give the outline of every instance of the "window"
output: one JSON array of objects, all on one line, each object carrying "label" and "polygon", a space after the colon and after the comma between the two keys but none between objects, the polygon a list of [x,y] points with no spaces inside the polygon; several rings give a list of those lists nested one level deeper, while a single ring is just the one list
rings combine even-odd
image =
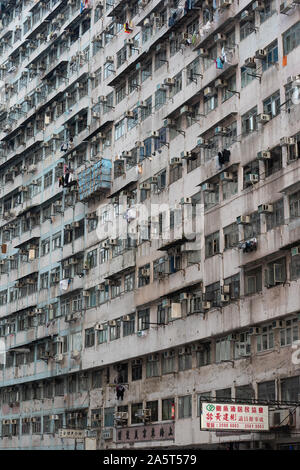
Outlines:
[{"label": "window", "polygon": [[281,400],[284,401],[291,401],[298,402],[299,398],[300,380],[300,376],[296,376],[294,377],[286,378],[281,380]]},{"label": "window", "polygon": [[182,371],[187,370],[192,368],[192,355],[191,350],[188,346],[187,348],[180,348],[184,350],[183,351],[179,351],[178,362],[178,367],[179,371]]},{"label": "window", "polygon": [[273,379],[272,381],[268,381],[260,383],[257,384],[257,391],[258,397],[257,395],[258,400],[262,400],[271,401],[275,400],[275,382]]},{"label": "window", "polygon": [[299,319],[295,318],[293,319],[289,319],[284,321],[284,328],[280,329],[280,346],[282,346],[291,345],[293,342],[298,341],[299,336],[298,325],[298,320]]},{"label": "window", "polygon": [[210,302],[212,307],[216,307],[220,305],[220,282],[216,282],[205,287],[205,300],[209,302]]},{"label": "window", "polygon": [[206,115],[216,108],[218,105],[218,97],[217,92],[216,94],[210,97],[204,97],[204,114]]},{"label": "window", "polygon": [[227,336],[223,338],[216,341],[216,363],[219,363],[223,361],[230,360],[231,360],[231,341]]},{"label": "window", "polygon": [[139,268],[138,275],[138,287],[142,287],[146,285],[150,284],[150,263]]},{"label": "window", "polygon": [[128,82],[129,93],[136,92],[139,87],[139,71],[135,72],[129,77]]},{"label": "window", "polygon": [[174,350],[171,350],[164,352],[162,356],[162,374],[166,374],[171,373],[176,371],[176,361],[175,352]]},{"label": "window", "polygon": [[276,63],[278,62],[278,44],[277,40],[270,45],[266,48],[267,57],[262,62],[262,70],[265,71],[270,67]]},{"label": "window", "polygon": [[245,294],[248,295],[254,294],[262,291],[262,269],[263,268],[259,267],[247,272],[245,272]]},{"label": "window", "polygon": [[87,253],[87,263],[90,269],[91,269],[97,266],[97,249],[95,249]]},{"label": "window", "polygon": [[226,250],[237,246],[239,242],[239,232],[237,223],[233,223],[223,229],[224,239],[224,250]]},{"label": "window", "polygon": [[274,4],[274,0],[266,0],[264,3],[264,7],[263,11],[259,12],[260,14],[260,22],[262,23],[265,21],[276,12],[275,8],[273,8]]},{"label": "window", "polygon": [[265,100],[263,102],[263,112],[270,115],[271,119],[276,116],[280,113],[280,92],[279,90],[273,94]]},{"label": "window", "polygon": [[124,291],[127,292],[128,292],[134,289],[135,285],[135,273],[133,272],[126,275],[125,274],[124,281]]},{"label": "window", "polygon": [[196,354],[196,357],[197,367],[200,367],[211,364],[211,343],[207,342],[208,343],[202,343],[198,346]]},{"label": "window", "polygon": [[300,20],[299,22],[295,24],[283,34],[283,54],[286,55],[288,54],[297,47],[300,43],[300,32],[299,34],[300,28]]},{"label": "window", "polygon": [[205,392],[203,393],[197,394],[197,416],[201,416],[202,409],[202,402],[210,402],[211,398],[211,392]]},{"label": "window", "polygon": [[273,208],[273,212],[266,214],[266,217],[267,231],[271,230],[276,227],[283,225],[284,221],[284,208],[283,199],[281,199],[272,204]]},{"label": "window", "polygon": [[141,109],[141,121],[145,120],[145,119],[151,115],[152,111],[152,96],[151,96],[145,101],[145,105],[147,105]]},{"label": "window", "polygon": [[158,420],[158,401],[156,400],[157,401],[152,401],[146,402],[146,409],[150,409],[151,411],[151,422],[159,421]]},{"label": "window", "polygon": [[244,226],[244,239],[246,240],[259,235],[261,230],[260,217],[260,216],[257,211],[255,212],[250,214],[250,223],[245,225]]},{"label": "window", "polygon": [[49,273],[47,272],[40,275],[40,289],[47,289],[48,287],[48,283]]},{"label": "window", "polygon": [[181,70],[174,78],[174,84],[171,88],[171,91],[170,96],[174,96],[179,92],[182,90],[182,72]]},{"label": "window", "polygon": [[255,31],[254,15],[253,14],[253,18],[247,18],[246,21],[241,21],[240,24],[240,41],[241,41],[251,34],[251,33]]},{"label": "window", "polygon": [[213,256],[218,253],[219,253],[220,250],[219,245],[219,232],[216,232],[212,234],[205,237],[205,257],[207,258]]},{"label": "window", "polygon": [[116,104],[118,104],[125,98],[126,94],[126,88],[125,84],[124,84],[116,90]]},{"label": "window", "polygon": [[297,192],[291,195],[290,194],[289,201],[290,217],[293,218],[295,218],[300,217],[300,191],[297,191]]},{"label": "window", "polygon": [[85,330],[85,348],[94,346],[95,342],[95,335],[94,328],[90,328]]},{"label": "window", "polygon": [[222,181],[222,188],[223,200],[229,199],[230,198],[236,194],[237,194],[238,190],[238,176],[237,172],[233,173],[232,174],[232,180],[230,181]]},{"label": "window", "polygon": [[41,256],[45,256],[46,255],[50,252],[50,238],[47,239],[42,241],[41,244]]},{"label": "window", "polygon": [[117,52],[117,68],[118,68],[126,62],[127,54],[126,55],[127,50],[127,46],[125,46]]},{"label": "window", "polygon": [[158,109],[165,104],[166,100],[166,95],[167,97],[166,90],[162,89],[158,89],[155,93],[155,107],[156,111]]},{"label": "window", "polygon": [[52,176],[53,172],[51,169],[51,171],[45,174],[44,179],[44,189],[45,189],[50,186],[52,185]]},{"label": "window", "polygon": [[59,233],[54,235],[53,234],[52,241],[52,250],[54,250],[61,247],[61,233]]},{"label": "window", "polygon": [[159,375],[159,355],[157,354],[154,354],[147,356],[146,369],[146,376],[147,378],[160,376]]},{"label": "window", "polygon": [[115,125],[115,140],[117,140],[124,135],[125,131],[125,119],[122,119],[120,122]]},{"label": "window", "polygon": [[250,404],[251,402],[251,400],[255,398],[255,395],[253,387],[250,383],[249,385],[239,386],[238,385],[235,389],[235,396],[237,401],[239,400],[243,402],[243,401],[247,402],[249,400]]},{"label": "window", "polygon": [[175,419],[175,402],[174,398],[170,398],[162,400],[162,420],[168,420]]},{"label": "window", "polygon": [[139,311],[138,314],[138,330],[140,331],[149,329],[150,315],[150,310],[148,307],[147,309]]},{"label": "window", "polygon": [[241,70],[241,87],[243,88],[245,87],[255,79],[254,73],[250,73],[249,68],[245,67],[242,67]]},{"label": "window", "polygon": [[257,121],[256,123],[257,115],[257,107],[252,108],[252,109],[242,116],[242,133],[243,135],[247,135],[252,132],[256,130],[257,130]]},{"label": "window", "polygon": [[111,408],[105,408],[104,411],[104,427],[112,427],[114,424],[114,414],[115,410],[114,407],[109,407]]},{"label": "window", "polygon": [[224,284],[225,286],[229,286],[230,293],[229,294],[231,299],[238,299],[240,296],[240,274],[237,274],[227,278],[224,280]]},{"label": "window", "polygon": [[112,341],[120,338],[121,322],[121,321],[122,320],[119,319],[115,320],[115,325],[110,325],[110,341]]},{"label": "window", "polygon": [[219,203],[219,184],[214,184],[214,188],[213,191],[205,191],[203,192],[204,196],[204,209],[205,211],[210,209]]},{"label": "window", "polygon": [[141,421],[137,415],[138,415],[139,411],[143,409],[143,403],[137,403],[131,405],[131,424],[136,424],[141,422]]},{"label": "window", "polygon": [[222,102],[224,102],[230,98],[234,95],[233,91],[236,91],[236,75],[232,75],[232,76],[226,79],[227,83],[227,86],[223,88],[222,89]]},{"label": "window", "polygon": [[175,182],[181,178],[182,176],[182,165],[180,164],[176,165],[174,165],[170,166],[169,175],[169,184],[171,184]]},{"label": "window", "polygon": [[216,390],[216,401],[219,402],[231,400],[231,388],[228,388],[224,389]]},{"label": "window", "polygon": [[63,396],[64,394],[64,379],[57,379],[59,378],[55,379],[55,396]]},{"label": "window", "polygon": [[155,71],[157,70],[167,62],[167,54],[166,49],[162,49],[157,53],[155,55],[155,63],[154,65]]},{"label": "window", "polygon": [[179,419],[192,417],[192,399],[191,395],[187,395],[187,396],[178,397],[178,417]]},{"label": "window", "polygon": [[144,82],[147,78],[151,77],[152,73],[152,62],[151,61],[147,63],[146,63],[142,66],[141,75],[141,81]]},{"label": "window", "polygon": [[124,321],[123,319],[123,335],[124,337],[134,333],[135,331],[135,315],[134,313],[128,316],[130,317],[129,321]]},{"label": "window", "polygon": [[257,344],[257,352],[260,352],[271,349],[274,347],[274,333],[272,328],[272,324],[261,328],[262,332],[262,333],[256,336]]},{"label": "window", "polygon": [[275,286],[284,282],[285,282],[286,278],[286,260],[285,258],[281,258],[267,264],[267,268],[265,272],[265,284],[268,288],[269,287]]},{"label": "window", "polygon": [[103,326],[103,330],[99,330],[98,333],[98,344],[101,344],[107,342],[108,336],[108,328],[106,324],[104,325]]},{"label": "window", "polygon": [[132,381],[141,380],[142,378],[142,373],[143,367],[141,358],[136,360],[132,361]]}]

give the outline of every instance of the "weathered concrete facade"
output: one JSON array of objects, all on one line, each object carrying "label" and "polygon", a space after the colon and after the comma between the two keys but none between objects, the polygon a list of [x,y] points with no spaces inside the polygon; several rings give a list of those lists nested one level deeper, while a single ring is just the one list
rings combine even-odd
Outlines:
[{"label": "weathered concrete facade", "polygon": [[[1,217],[0,332],[5,350],[5,362],[0,370],[1,430],[0,449],[72,449],[84,446],[83,441],[58,437],[60,428],[86,429],[97,448],[192,447],[223,448],[231,443],[238,448],[278,447],[299,444],[300,411],[291,405],[282,406],[282,425],[275,429],[274,410],[270,410],[271,431],[267,433],[219,433],[200,430],[201,398],[297,403],[300,391],[298,349],[300,317],[300,64],[300,2],[216,0],[95,1],[83,4],[76,0],[21,2],[13,0],[1,3],[0,54],[0,199]],[[116,395],[116,384],[124,384],[123,400]],[[114,233],[116,217],[125,234]],[[294,419],[286,417],[289,409]]]}]

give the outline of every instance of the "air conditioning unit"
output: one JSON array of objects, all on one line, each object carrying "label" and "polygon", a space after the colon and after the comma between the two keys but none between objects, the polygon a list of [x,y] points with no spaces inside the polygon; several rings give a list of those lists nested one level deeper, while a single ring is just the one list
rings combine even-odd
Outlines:
[{"label": "air conditioning unit", "polygon": [[232,5],[233,1],[234,0],[220,0],[220,8],[224,8],[229,6]]},{"label": "air conditioning unit", "polygon": [[252,5],[252,10],[255,11],[264,11],[265,7],[264,2],[260,0],[255,1]]},{"label": "air conditioning unit", "polygon": [[262,332],[262,328],[258,327],[251,327],[249,330],[249,335],[260,335]]},{"label": "air conditioning unit", "polygon": [[151,186],[150,183],[141,183],[139,187],[140,189],[147,190],[151,190]]},{"label": "air conditioning unit", "polygon": [[170,162],[170,166],[173,166],[182,164],[182,161],[180,157],[175,157],[171,158]]},{"label": "air conditioning unit", "polygon": [[257,59],[261,59],[262,60],[266,58],[267,57],[267,53],[265,49],[260,49],[255,52],[255,56]]},{"label": "air conditioning unit", "polygon": [[269,151],[261,151],[257,153],[257,159],[260,160],[266,160],[271,158],[271,152]]},{"label": "air conditioning unit", "polygon": [[216,187],[215,184],[210,183],[206,183],[201,186],[202,191],[205,191],[210,192],[215,191]]},{"label": "air conditioning unit", "polygon": [[85,297],[89,297],[89,291],[87,290],[83,290],[82,292],[82,296]]},{"label": "air conditioning unit", "polygon": [[259,215],[261,213],[272,213],[273,211],[273,205],[271,204],[262,204],[258,206],[258,211]]},{"label": "air conditioning unit", "polygon": [[225,34],[217,33],[214,37],[214,42],[222,42],[226,41],[226,36]]},{"label": "air conditioning unit", "polygon": [[117,421],[127,421],[128,419],[128,412],[117,412],[115,413],[114,414],[114,419]]},{"label": "air conditioning unit", "polygon": [[229,172],[223,172],[222,174],[221,172],[220,179],[222,181],[229,181],[229,182],[233,181],[233,174]]},{"label": "air conditioning unit", "polygon": [[168,119],[170,118],[164,120],[164,127],[172,127],[176,126],[176,121],[172,119]]},{"label": "air conditioning unit", "polygon": [[272,322],[272,329],[280,329],[285,328],[286,324],[287,323],[283,320],[276,320]]},{"label": "air conditioning unit", "polygon": [[250,222],[250,216],[246,215],[242,215],[236,218],[236,220],[237,224],[249,224]]},{"label": "air conditioning unit", "polygon": [[118,241],[119,240],[115,239],[112,238],[108,240],[108,244],[111,246],[115,246],[118,245]]},{"label": "air conditioning unit", "polygon": [[175,84],[175,80],[172,78],[168,78],[164,79],[164,84],[168,86],[174,86]]},{"label": "air conditioning unit", "polygon": [[297,142],[296,141],[294,137],[284,137],[280,138],[280,146],[286,146],[293,145]]},{"label": "air conditioning unit", "polygon": [[295,256],[300,255],[300,245],[292,248],[291,249],[291,256]]},{"label": "air conditioning unit", "polygon": [[109,326],[115,327],[117,323],[116,322],[115,320],[111,320],[109,321],[108,322]]},{"label": "air conditioning unit", "polygon": [[106,59],[106,63],[113,63],[114,61],[114,57],[112,56],[107,56]]},{"label": "air conditioning unit", "polygon": [[270,411],[269,418],[269,424],[271,429],[274,428],[285,427],[289,426],[289,427],[294,425],[292,412],[288,409],[280,409],[278,410],[274,410]]},{"label": "air conditioning unit", "polygon": [[228,129],[225,127],[216,127],[215,130],[215,135],[226,135],[228,133]]},{"label": "air conditioning unit", "polygon": [[226,303],[230,301],[230,295],[226,294],[221,294],[220,299],[221,303]]},{"label": "air conditioning unit", "polygon": [[271,117],[269,114],[262,114],[264,113],[257,115],[257,122],[260,123],[264,124],[270,121]]},{"label": "air conditioning unit", "polygon": [[210,97],[214,95],[215,93],[215,92],[214,88],[210,87],[207,87],[205,88],[203,93],[205,97]]},{"label": "air conditioning unit", "polygon": [[141,276],[144,277],[149,277],[150,275],[150,268],[143,268],[141,271]]},{"label": "air conditioning unit", "polygon": [[129,151],[123,151],[122,153],[122,157],[125,158],[130,158],[132,157],[132,153]]},{"label": "air conditioning unit", "polygon": [[255,57],[250,57],[245,60],[245,62],[244,66],[250,68],[256,68],[256,66]]},{"label": "air conditioning unit", "polygon": [[199,56],[204,58],[208,57],[209,53],[210,52],[206,49],[202,48],[199,49],[199,54],[198,54]]},{"label": "air conditioning unit", "polygon": [[125,117],[128,118],[133,119],[134,117],[134,112],[132,111],[126,111],[125,113]]},{"label": "air conditioning unit", "polygon": [[248,10],[244,10],[241,14],[240,19],[243,20],[249,18],[253,16],[253,13]]},{"label": "air conditioning unit", "polygon": [[226,80],[220,78],[216,80],[214,84],[215,88],[223,88],[227,87],[228,84]]},{"label": "air conditioning unit", "polygon": [[183,197],[182,199],[181,197],[180,204],[192,204],[192,198],[190,197]]},{"label": "air conditioning unit", "polygon": [[130,319],[130,315],[125,315],[122,317],[122,321],[124,322],[128,322],[132,319]]},{"label": "air conditioning unit", "polygon": [[55,362],[62,362],[64,357],[63,354],[56,354],[54,358]]},{"label": "air conditioning unit", "polygon": [[94,326],[94,330],[97,331],[102,331],[104,330],[104,326],[102,324],[98,323]]},{"label": "air conditioning unit", "polygon": [[209,310],[211,307],[211,302],[205,301],[203,301],[202,304],[202,309],[205,310]]},{"label": "air conditioning unit", "polygon": [[192,294],[184,292],[180,294],[179,298],[180,302],[186,301],[191,299],[192,295]]},{"label": "air conditioning unit", "polygon": [[49,416],[50,420],[59,420],[59,415],[55,414],[53,415],[51,415]]},{"label": "air conditioning unit", "polygon": [[208,148],[209,146],[209,141],[207,139],[203,139],[201,136],[197,141],[197,146],[201,148]]},{"label": "air conditioning unit", "polygon": [[250,183],[257,183],[259,180],[259,175],[250,173],[251,174],[247,174],[245,178],[245,182]]}]

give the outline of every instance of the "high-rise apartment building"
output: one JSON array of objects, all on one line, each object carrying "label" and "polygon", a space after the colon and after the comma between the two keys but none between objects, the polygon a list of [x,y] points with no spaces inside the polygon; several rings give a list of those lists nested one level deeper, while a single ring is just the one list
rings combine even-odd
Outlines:
[{"label": "high-rise apartment building", "polygon": [[[0,340],[2,356],[0,375],[0,449],[72,449],[87,446],[104,448],[168,448],[173,447],[226,448],[282,448],[300,445],[299,376],[300,280],[300,0],[136,0],[61,0],[1,0],[0,53],[0,232]],[[206,430],[200,428],[201,401],[269,404],[269,432]],[[69,429],[78,430],[77,439],[64,436]]]}]

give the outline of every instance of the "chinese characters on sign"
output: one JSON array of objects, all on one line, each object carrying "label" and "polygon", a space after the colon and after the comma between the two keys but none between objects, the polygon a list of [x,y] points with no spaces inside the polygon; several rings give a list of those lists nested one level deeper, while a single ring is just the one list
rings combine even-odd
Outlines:
[{"label": "chinese characters on sign", "polygon": [[116,442],[121,443],[133,441],[140,441],[163,440],[174,440],[175,429],[174,428],[174,423],[158,424],[143,426],[128,427],[124,428],[117,429],[116,434]]},{"label": "chinese characters on sign", "polygon": [[220,404],[203,402],[201,410],[201,420],[200,425],[202,430],[215,430],[220,429],[227,430],[248,430],[252,432],[255,431],[265,431],[269,430],[268,406],[255,405],[251,404],[242,404],[224,403]]},{"label": "chinese characters on sign", "polygon": [[80,439],[85,437],[85,431],[81,430],[65,429],[59,429],[59,437],[62,438],[70,438],[74,439],[78,438]]}]

